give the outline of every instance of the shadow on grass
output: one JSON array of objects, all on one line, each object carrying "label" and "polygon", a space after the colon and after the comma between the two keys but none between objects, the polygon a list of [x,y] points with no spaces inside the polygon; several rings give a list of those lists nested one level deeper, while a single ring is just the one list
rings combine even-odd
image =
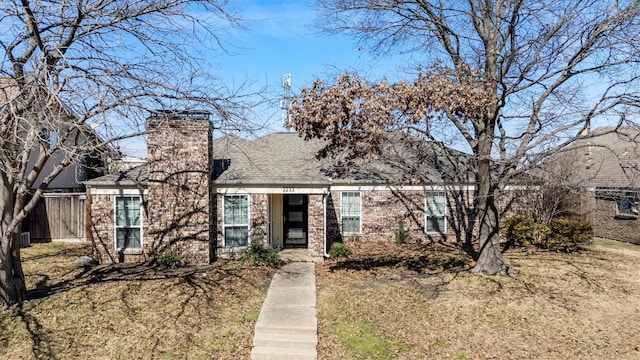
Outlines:
[{"label": "shadow on grass", "polygon": [[[173,324],[189,324],[189,335],[184,336],[186,342],[179,346],[191,349],[201,346],[192,335],[208,330],[201,328],[208,325],[193,319],[205,316],[201,311],[220,308],[230,303],[244,303],[253,292],[252,288],[266,291],[269,283],[266,279],[273,270],[250,269],[228,269],[214,265],[200,266],[172,269],[145,264],[80,265],[79,264],[55,276],[44,275],[46,268],[26,276],[42,278],[27,293],[29,302],[15,309],[10,317],[17,322],[22,323],[27,335],[30,340],[28,346],[33,358],[55,359],[65,347],[64,341],[73,341],[73,336],[68,340],[67,330],[61,331],[55,324],[41,325],[42,319],[38,314],[40,307],[51,307],[52,302],[39,302],[50,297],[57,304],[56,296],[75,289],[81,289],[70,298],[64,298],[59,306],[73,312],[75,304],[87,304],[80,309],[92,309],[98,314],[106,300],[98,294],[104,290],[109,303],[116,304],[122,317],[133,323],[139,322],[140,307],[136,299],[140,294],[162,298],[175,304],[175,312],[171,311],[165,313],[159,307],[158,314],[163,320]],[[167,353],[160,343],[163,336],[178,336],[170,329],[165,329],[162,336],[158,334],[149,338],[145,350],[153,358]],[[95,287],[95,285],[122,283],[122,287],[111,288]],[[153,293],[143,289],[148,282],[157,284],[151,285]],[[110,289],[114,289],[120,293],[109,294]],[[168,296],[172,292],[177,295]]]},{"label": "shadow on grass", "polygon": [[[142,281],[150,281],[166,279],[180,278],[183,282],[197,288],[197,284],[193,279],[197,276],[210,271],[214,271],[219,274],[223,272],[226,276],[239,277],[238,271],[231,269],[225,269],[213,266],[193,266],[175,269],[168,269],[158,265],[153,265],[136,263],[134,264],[88,265],[81,266],[82,270],[75,275],[68,277],[79,268],[72,269],[63,276],[64,280],[50,284],[46,284],[50,277],[45,274],[31,274],[28,276],[39,276],[44,279],[37,283],[36,288],[27,291],[27,300],[37,300],[76,288],[93,284],[113,282]],[[244,282],[248,279],[243,278]]]},{"label": "shadow on grass", "polygon": [[[467,264],[472,259],[459,247],[436,243],[420,244],[385,244],[381,246],[374,243],[349,244],[353,250],[353,254],[350,258],[330,260],[323,266],[330,275],[327,281],[345,285],[346,289],[361,290],[382,289],[389,285],[404,284],[420,292],[425,299],[432,300],[441,296],[442,292],[449,284],[457,279],[458,275],[468,270]],[[353,271],[361,273],[362,277],[353,275]],[[403,291],[400,287],[395,291]]]},{"label": "shadow on grass", "polygon": [[42,325],[37,318],[26,313],[22,308],[18,308],[15,315],[24,325],[32,341],[31,354],[37,359],[55,359],[56,357],[50,345],[52,343],[48,332],[44,330]]},{"label": "shadow on grass", "polygon": [[[462,249],[436,244],[390,247],[389,251],[385,252],[375,248],[370,249],[359,247],[352,258],[331,260],[325,267],[328,271],[338,276],[349,276],[348,271],[369,272],[374,275],[369,280],[357,285],[356,288],[371,288],[384,285],[390,282],[404,282],[424,291],[428,299],[437,298],[444,287],[457,278],[459,274],[467,271],[470,259]],[[589,250],[582,250],[572,253],[562,253],[542,251],[532,253],[516,251],[510,253],[509,257],[517,269],[523,270],[525,273],[507,277],[480,276],[485,283],[488,299],[494,299],[504,290],[507,283],[510,291],[514,291],[513,283],[519,284],[522,291],[530,296],[538,296],[557,306],[571,310],[573,305],[569,295],[558,293],[554,287],[554,283],[547,280],[559,275],[563,281],[570,282],[576,279],[580,285],[598,293],[605,291],[601,278],[590,271],[594,261],[609,263],[611,259],[598,252],[586,254]],[[554,272],[541,279],[538,274],[549,264],[553,264]],[[392,269],[393,276],[383,274],[386,269]],[[434,278],[430,281],[422,281],[424,277]]]},{"label": "shadow on grass", "polygon": [[359,271],[363,270],[367,271],[374,270],[378,268],[395,267],[402,267],[420,274],[427,270],[432,271],[436,271],[440,270],[457,272],[463,269],[467,261],[463,259],[455,258],[442,259],[438,258],[434,258],[426,255],[418,256],[398,256],[390,255],[388,256],[364,257],[363,258],[340,260],[330,266],[330,271],[343,270],[355,270]]},{"label": "shadow on grass", "polygon": [[421,274],[427,271],[431,272],[436,271],[458,272],[464,270],[466,265],[470,259],[461,253],[455,250],[448,249],[442,246],[435,247],[434,245],[416,245],[408,251],[400,251],[386,254],[382,253],[369,253],[359,254],[346,259],[339,259],[329,266],[330,272],[342,270],[369,271],[384,268],[393,268],[402,267],[415,272]]}]

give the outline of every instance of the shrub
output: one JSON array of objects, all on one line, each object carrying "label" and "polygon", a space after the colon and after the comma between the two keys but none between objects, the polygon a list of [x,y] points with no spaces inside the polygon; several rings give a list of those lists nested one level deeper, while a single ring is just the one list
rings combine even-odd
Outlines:
[{"label": "shrub", "polygon": [[245,263],[249,263],[255,266],[278,266],[282,262],[279,255],[278,250],[264,244],[263,240],[264,236],[261,231],[256,231],[253,236],[251,243],[247,249],[246,249],[242,259]]},{"label": "shrub", "polygon": [[542,245],[544,242],[546,237],[552,232],[548,225],[536,223],[532,218],[521,215],[515,215],[505,219],[503,226],[506,230],[506,235],[507,241],[511,244],[519,246]]},{"label": "shrub", "polygon": [[336,242],[331,245],[329,252],[329,256],[332,258],[348,257],[351,255],[351,251],[348,246],[343,243],[339,242]]},{"label": "shrub", "polygon": [[410,239],[410,236],[407,230],[405,229],[404,224],[402,220],[399,220],[398,224],[398,228],[395,232],[395,242],[398,244],[403,244],[407,243]]},{"label": "shrub", "polygon": [[505,219],[503,224],[506,231],[506,237],[508,242],[513,245],[524,246],[536,245],[549,249],[569,251],[590,239],[593,234],[593,230],[590,224],[581,221],[562,218],[552,219],[548,225],[537,223],[532,219],[522,215],[515,215]]},{"label": "shrub", "polygon": [[167,268],[175,269],[181,267],[185,267],[185,256],[179,253],[175,249],[169,248],[163,250],[156,255],[156,259],[157,263]]},{"label": "shrub", "polygon": [[559,218],[551,220],[550,225],[551,234],[547,239],[545,245],[547,248],[567,251],[575,249],[578,245],[583,243],[590,239],[593,235],[593,229],[591,225],[586,222],[564,218]]}]

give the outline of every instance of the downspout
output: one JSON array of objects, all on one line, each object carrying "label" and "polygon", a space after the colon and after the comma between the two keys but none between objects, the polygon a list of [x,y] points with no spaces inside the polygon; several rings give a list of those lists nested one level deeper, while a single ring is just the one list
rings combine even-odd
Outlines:
[{"label": "downspout", "polygon": [[267,245],[271,247],[273,247],[273,238],[272,227],[273,203],[272,194],[267,194],[267,199],[268,204],[267,209],[268,214],[267,215]]},{"label": "downspout", "polygon": [[324,257],[327,258],[329,257],[327,249],[327,201],[328,193],[324,192],[326,193],[323,193],[323,247]]},{"label": "downspout", "polygon": [[92,206],[92,186],[86,186],[85,189],[85,230],[85,241],[91,245],[94,250],[95,248],[93,241],[93,236],[92,229],[93,227],[91,210]]}]

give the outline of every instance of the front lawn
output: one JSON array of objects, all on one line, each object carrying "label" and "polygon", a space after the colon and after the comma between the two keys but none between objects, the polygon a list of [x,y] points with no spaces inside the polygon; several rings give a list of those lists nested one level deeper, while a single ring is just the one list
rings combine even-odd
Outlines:
[{"label": "front lawn", "polygon": [[[600,240],[576,253],[527,252],[516,249],[505,254],[506,260],[518,273],[513,277],[492,277],[472,274],[467,271],[468,258],[457,250],[439,245],[358,244],[349,259],[317,264],[319,338],[318,358],[326,359],[640,359],[640,246]],[[170,270],[140,265],[84,266],[75,261],[88,251],[88,247],[55,243],[37,244],[22,251],[30,298],[21,308],[0,310],[0,358],[15,359],[177,359],[248,359],[254,327],[274,270],[270,268],[205,267]]]},{"label": "front lawn", "polygon": [[472,274],[467,271],[468,258],[457,250],[439,245],[392,245],[352,244],[354,255],[345,260],[332,260],[317,266],[319,336],[318,359],[621,359],[640,359],[640,247],[597,239],[596,244],[586,246],[577,253],[527,252],[518,249],[505,253],[505,259],[518,273],[512,277],[492,277]]},{"label": "front lawn", "polygon": [[84,266],[76,261],[79,256],[89,252],[89,247],[56,243],[34,245],[21,251],[30,299],[20,308],[0,309],[0,358],[19,359],[244,359],[249,357],[254,327],[274,271],[270,268],[243,268],[205,267],[170,270],[142,265]]}]

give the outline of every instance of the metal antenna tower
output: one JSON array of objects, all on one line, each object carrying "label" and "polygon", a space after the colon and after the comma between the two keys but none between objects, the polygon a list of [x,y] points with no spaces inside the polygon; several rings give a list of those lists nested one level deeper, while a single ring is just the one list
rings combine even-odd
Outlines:
[{"label": "metal antenna tower", "polygon": [[284,97],[280,101],[280,107],[283,112],[282,115],[282,122],[285,127],[291,120],[289,112],[289,108],[291,104],[291,75],[292,74],[288,73],[283,75],[282,80],[282,86],[284,90]]}]

